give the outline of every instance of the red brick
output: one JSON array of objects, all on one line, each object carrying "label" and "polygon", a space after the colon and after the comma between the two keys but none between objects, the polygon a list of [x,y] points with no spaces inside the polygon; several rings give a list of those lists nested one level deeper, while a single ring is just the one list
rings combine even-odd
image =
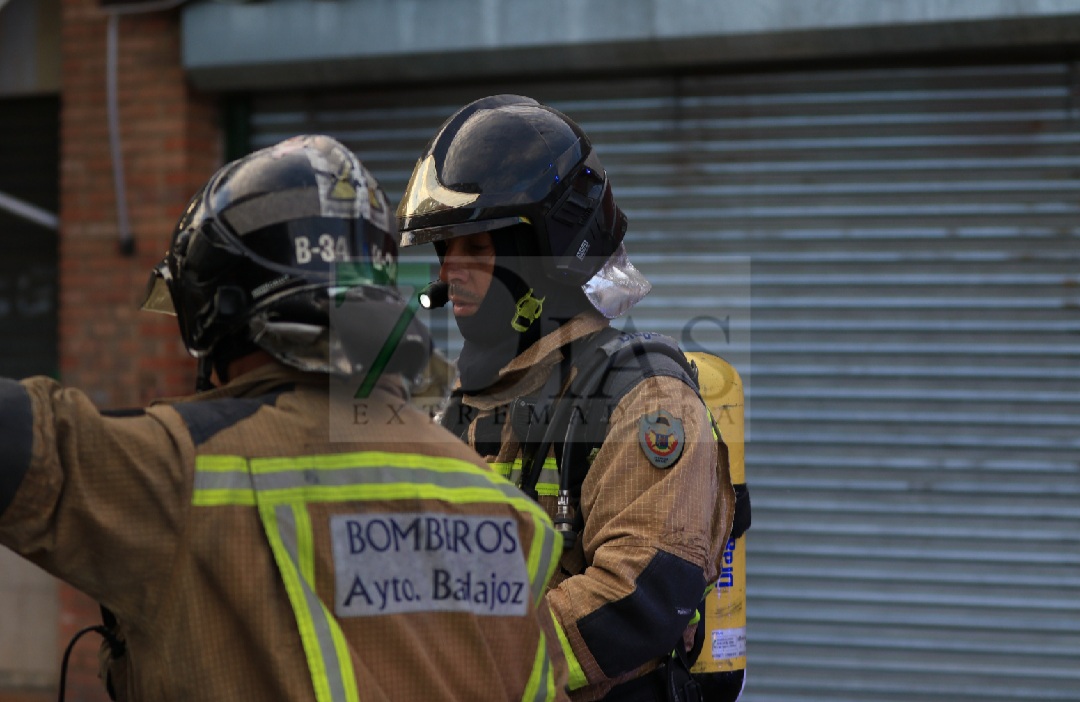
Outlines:
[{"label": "red brick", "polygon": [[50,690],[40,690],[36,691],[32,690],[12,691],[8,692],[0,689],[0,702],[52,702],[54,695]]},{"label": "red brick", "polygon": [[[137,406],[155,397],[189,394],[194,383],[195,365],[180,343],[175,318],[138,311],[147,275],[166,250],[173,227],[190,196],[221,163],[221,139],[215,98],[190,89],[180,65],[179,11],[173,10],[121,18],[119,25],[118,100],[129,218],[138,253],[130,259],[119,255],[116,202],[106,109],[106,22],[97,0],[61,0],[61,120],[59,305],[60,369],[64,381],[85,390],[92,400],[103,406]],[[75,649],[69,674],[68,699],[95,702],[106,700],[97,677],[96,641],[82,640]],[[100,621],[95,603],[69,588],[61,588],[61,638],[64,644],[77,629]],[[0,690],[0,702],[42,702],[53,697],[36,691]]]}]

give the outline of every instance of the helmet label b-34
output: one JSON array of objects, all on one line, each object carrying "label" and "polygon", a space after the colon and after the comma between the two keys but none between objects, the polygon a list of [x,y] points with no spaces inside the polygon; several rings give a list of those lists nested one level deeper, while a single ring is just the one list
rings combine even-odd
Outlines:
[{"label": "helmet label b-34", "polygon": [[314,238],[306,235],[296,235],[293,240],[294,248],[295,264],[302,266],[310,263],[317,258],[318,262],[327,263],[348,260],[350,253],[349,239],[344,235],[334,236],[328,233],[323,233]]}]

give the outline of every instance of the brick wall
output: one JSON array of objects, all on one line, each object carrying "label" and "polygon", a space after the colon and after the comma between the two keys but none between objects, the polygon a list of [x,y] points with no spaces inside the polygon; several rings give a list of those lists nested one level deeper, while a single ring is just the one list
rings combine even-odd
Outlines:
[{"label": "brick wall", "polygon": [[[119,19],[118,102],[130,224],[137,251],[129,257],[120,254],[106,111],[106,60],[107,20],[96,0],[61,0],[61,206],[59,306],[60,365],[63,382],[87,391],[100,407],[140,406],[153,397],[189,393],[194,383],[194,365],[180,343],[174,318],[138,311],[149,270],[164,255],[173,226],[191,195],[221,163],[222,141],[214,97],[195,93],[186,83],[180,66],[179,9],[124,16]],[[97,678],[98,636],[89,634],[76,646],[66,694],[68,702],[106,700]],[[61,592],[60,639],[62,647],[79,628],[100,622],[96,604],[65,586]],[[24,698],[17,702],[37,702],[37,698]]]},{"label": "brick wall", "polygon": [[[52,702],[56,699],[54,694],[45,692],[7,692],[0,689],[0,702]],[[76,698],[68,696],[69,701]]]}]

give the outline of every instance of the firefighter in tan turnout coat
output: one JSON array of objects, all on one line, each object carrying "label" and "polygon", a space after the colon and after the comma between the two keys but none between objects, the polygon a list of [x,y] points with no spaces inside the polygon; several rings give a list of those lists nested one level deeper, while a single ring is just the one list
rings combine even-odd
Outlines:
[{"label": "firefighter in tan turnout coat", "polygon": [[[690,674],[691,652],[701,646],[696,610],[709,584],[716,581],[734,515],[734,497],[727,464],[692,375],[675,343],[654,334],[616,333],[607,320],[620,316],[648,292],[649,284],[628,261],[622,242],[627,220],[616,205],[606,174],[584,131],[564,114],[520,95],[496,95],[470,103],[446,120],[418,161],[397,214],[402,247],[433,243],[441,263],[439,279],[422,296],[431,307],[449,301],[465,342],[458,360],[460,379],[442,422],[544,506],[569,542],[548,595],[570,671],[569,684],[573,700],[685,702],[700,698],[700,688]],[[588,390],[593,357],[616,365]],[[564,429],[577,422],[590,440],[569,441]]]},{"label": "firefighter in tan turnout coat", "polygon": [[347,148],[325,136],[305,136],[286,141],[223,167],[194,198],[180,221],[146,306],[176,312],[186,347],[199,358],[204,387],[214,372],[221,385],[188,398],[129,412],[101,412],[81,393],[44,378],[0,382],[0,542],[101,602],[110,615],[107,677],[120,700],[308,700],[346,702],[393,700],[565,700],[566,669],[543,593],[561,549],[559,536],[539,507],[409,402],[409,383],[427,363],[430,341],[395,290],[396,237],[389,233],[388,202],[374,179]]}]

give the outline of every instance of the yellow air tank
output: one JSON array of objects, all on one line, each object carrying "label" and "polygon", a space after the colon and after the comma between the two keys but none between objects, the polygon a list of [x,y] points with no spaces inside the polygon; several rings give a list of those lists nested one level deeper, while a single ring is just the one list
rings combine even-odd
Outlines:
[{"label": "yellow air tank", "polygon": [[702,650],[691,670],[701,685],[704,702],[734,702],[741,694],[745,680],[746,654],[746,541],[744,532],[749,525],[749,497],[746,486],[744,448],[744,392],[741,378],[733,366],[717,356],[700,352],[690,352],[685,355],[698,366],[700,391],[718,426],[729,453],[730,475],[737,497],[733,531],[723,553],[721,573],[715,588],[706,595],[703,614],[705,634]]}]

